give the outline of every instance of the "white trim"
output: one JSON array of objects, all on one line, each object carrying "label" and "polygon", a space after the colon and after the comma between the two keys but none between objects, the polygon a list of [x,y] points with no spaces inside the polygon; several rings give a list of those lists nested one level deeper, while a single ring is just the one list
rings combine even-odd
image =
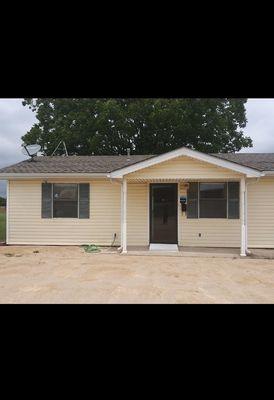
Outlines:
[{"label": "white trim", "polygon": [[12,180],[21,179],[38,179],[59,178],[66,179],[75,178],[79,178],[85,180],[85,179],[94,178],[107,178],[109,174],[105,173],[106,174],[98,173],[45,173],[5,173],[1,174],[0,172],[0,180],[5,180],[14,179]]},{"label": "white trim", "polygon": [[122,186],[123,190],[123,240],[122,249],[123,247],[122,253],[127,253],[127,181],[124,177]]},{"label": "white trim", "polygon": [[178,201],[177,208],[177,241],[177,245],[180,246],[181,240],[181,231],[180,226],[181,218],[182,210],[181,212],[180,194],[180,182],[177,182],[177,203]]},{"label": "white trim", "polygon": [[264,171],[262,172],[264,176],[274,176],[274,171]]},{"label": "white trim", "polygon": [[241,256],[246,256],[246,219],[245,221],[246,213],[245,209],[246,207],[246,182],[245,178],[242,178],[240,184],[240,199],[241,205],[240,210],[241,216],[240,214],[241,224]]},{"label": "white trim", "polygon": [[264,175],[260,172],[252,168],[246,167],[236,163],[232,162],[210,155],[206,154],[186,148],[185,146],[181,148],[173,151],[157,156],[151,158],[135,164],[120,169],[112,172],[109,175],[110,178],[120,178],[127,174],[137,171],[141,169],[147,168],[158,164],[181,156],[185,156],[201,161],[205,162],[224,168],[232,170],[239,173],[247,175],[247,177],[259,177]]},{"label": "white trim", "polygon": [[120,247],[122,251],[123,245],[123,184],[121,181],[121,192],[120,197],[121,195],[120,204]]},{"label": "white trim", "polygon": [[147,192],[148,200],[147,198],[148,212],[148,224],[147,228],[148,234],[148,245],[150,245],[150,185],[151,185],[149,181],[147,184]]},{"label": "white trim", "polygon": [[11,182],[7,181],[6,194],[6,243],[8,246],[9,242],[9,211],[10,205],[9,207],[10,199],[10,183]]},{"label": "white trim", "polygon": [[248,185],[246,182],[245,193],[245,243],[246,253],[249,254],[248,247]]}]

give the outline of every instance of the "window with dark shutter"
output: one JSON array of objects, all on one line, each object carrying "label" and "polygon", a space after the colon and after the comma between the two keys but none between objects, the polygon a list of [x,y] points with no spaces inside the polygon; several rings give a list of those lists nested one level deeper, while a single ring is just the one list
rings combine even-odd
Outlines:
[{"label": "window with dark shutter", "polygon": [[239,219],[240,214],[239,195],[240,190],[239,189],[239,182],[228,182],[228,218],[231,219]]},{"label": "window with dark shutter", "polygon": [[52,202],[53,197],[52,193],[53,187],[52,189],[52,184],[48,183],[43,183],[42,186],[42,218],[48,219],[52,218],[52,209],[53,211]]},{"label": "window with dark shutter", "polygon": [[199,186],[197,182],[193,182],[189,184],[188,194],[187,213],[187,218],[191,219],[195,219],[198,218],[198,190]]},{"label": "window with dark shutter", "polygon": [[88,219],[90,215],[90,185],[88,184],[79,184],[79,218],[82,219]]},{"label": "window with dark shutter", "polygon": [[60,183],[56,184],[42,183],[42,218],[71,218],[88,219],[90,216],[90,184],[64,184]]}]

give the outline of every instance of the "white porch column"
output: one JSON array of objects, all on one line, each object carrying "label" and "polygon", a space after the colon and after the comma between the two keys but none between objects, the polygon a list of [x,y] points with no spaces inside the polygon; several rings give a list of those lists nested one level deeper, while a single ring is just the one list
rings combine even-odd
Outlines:
[{"label": "white porch column", "polygon": [[120,246],[119,250],[122,250],[123,246],[123,182],[121,182],[121,187],[120,204]]},{"label": "white porch column", "polygon": [[124,177],[123,179],[122,188],[122,208],[121,213],[122,211],[122,233],[121,231],[122,237],[122,253],[127,253],[127,181]]},{"label": "white porch column", "polygon": [[242,177],[240,184],[240,199],[241,207],[240,205],[241,233],[241,256],[246,256],[246,179]]},{"label": "white porch column", "polygon": [[6,243],[8,246],[9,242],[9,206],[10,188],[10,182],[8,179],[7,183],[6,196]]},{"label": "white porch column", "polygon": [[250,251],[248,249],[248,183],[246,182],[245,199],[245,240],[246,254],[249,255],[250,253]]}]

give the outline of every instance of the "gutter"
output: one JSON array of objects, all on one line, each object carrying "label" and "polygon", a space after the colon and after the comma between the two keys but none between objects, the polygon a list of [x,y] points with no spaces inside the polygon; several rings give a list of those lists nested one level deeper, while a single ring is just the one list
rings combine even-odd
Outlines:
[{"label": "gutter", "polygon": [[274,176],[274,171],[263,171],[262,173],[264,174],[261,176]]},{"label": "gutter", "polygon": [[34,179],[58,178],[66,179],[67,178],[78,178],[82,179],[93,178],[107,178],[109,174],[105,173],[2,173],[4,174],[0,174],[0,180],[8,180],[13,179],[11,180],[29,179],[27,180]]}]

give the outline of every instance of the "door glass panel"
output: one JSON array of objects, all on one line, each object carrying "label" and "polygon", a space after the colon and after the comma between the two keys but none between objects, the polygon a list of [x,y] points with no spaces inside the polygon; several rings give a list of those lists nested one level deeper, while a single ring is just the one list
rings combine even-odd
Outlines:
[{"label": "door glass panel", "polygon": [[177,185],[173,184],[153,184],[151,187],[151,241],[153,243],[177,243]]}]

